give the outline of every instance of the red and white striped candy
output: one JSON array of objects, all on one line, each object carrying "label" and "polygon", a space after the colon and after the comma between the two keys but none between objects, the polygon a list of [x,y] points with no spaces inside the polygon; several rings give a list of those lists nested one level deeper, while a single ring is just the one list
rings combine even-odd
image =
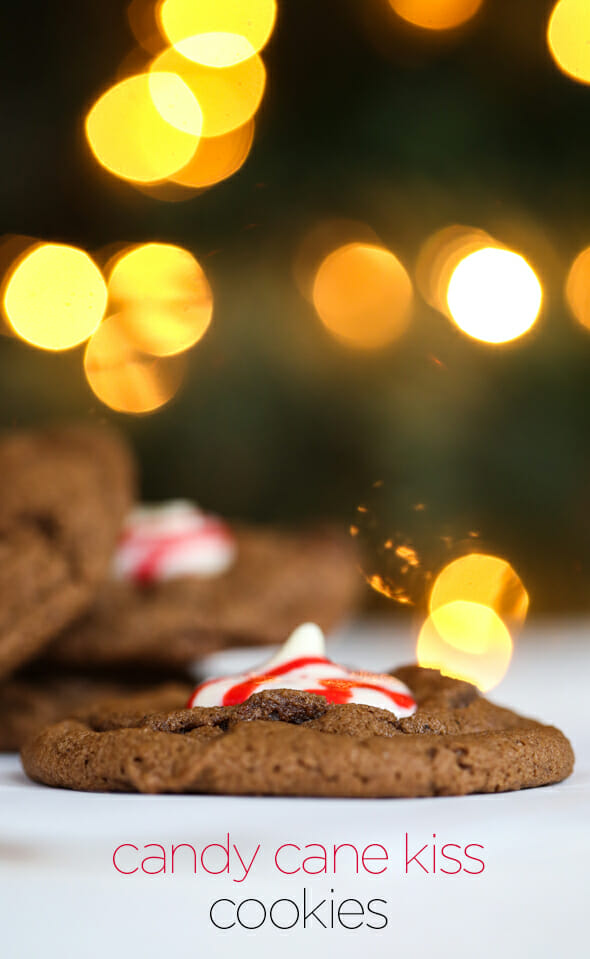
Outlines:
[{"label": "red and white striped candy", "polygon": [[198,686],[187,706],[227,706],[242,703],[255,692],[284,688],[302,690],[325,697],[330,703],[341,704],[348,703],[375,706],[390,711],[400,718],[412,715],[417,707],[408,688],[394,676],[352,670],[334,663],[325,657],[325,646],[323,634],[315,624],[308,623],[299,627],[286,642],[279,652],[258,671],[249,672],[236,676],[210,680]]},{"label": "red and white striped candy", "polygon": [[216,517],[203,513],[190,502],[179,500],[159,505],[138,507],[131,512],[125,522],[113,562],[112,572],[116,579],[132,581],[145,584],[186,576],[210,577],[218,575],[229,569],[235,559],[236,549],[235,541],[228,527]]}]

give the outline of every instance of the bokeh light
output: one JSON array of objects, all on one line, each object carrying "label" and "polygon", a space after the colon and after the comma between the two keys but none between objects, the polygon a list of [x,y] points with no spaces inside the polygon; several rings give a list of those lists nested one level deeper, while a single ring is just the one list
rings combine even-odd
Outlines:
[{"label": "bokeh light", "polygon": [[153,412],[169,402],[177,392],[182,382],[185,364],[183,355],[163,358],[145,355],[135,349],[128,339],[119,315],[114,314],[103,321],[88,342],[84,358],[84,370],[89,386],[97,397],[106,405],[116,411],[136,414]]},{"label": "bokeh light", "polygon": [[100,323],[106,309],[107,293],[105,282],[96,264],[83,250],[63,244],[39,243],[30,248],[14,265],[6,280],[3,302],[5,313],[12,328],[18,336],[32,345],[46,350],[57,351],[70,349],[88,339]]},{"label": "bokeh light", "polygon": [[227,67],[247,59],[264,46],[272,32],[276,16],[276,0],[198,0],[164,0],[158,10],[159,20],[163,31],[169,41],[183,56],[206,66]]},{"label": "bokeh light", "polygon": [[480,603],[458,600],[439,607],[427,618],[420,631],[416,649],[418,662],[422,667],[438,669],[445,675],[471,682],[484,692],[496,686],[504,676],[509,666],[512,654],[512,640],[508,629],[494,610]]},{"label": "bokeh light", "polygon": [[151,243],[137,245],[118,253],[107,263],[108,287],[110,308],[119,320],[110,319],[111,329],[117,321],[127,340],[138,351],[157,356],[168,356],[184,351],[200,340],[210,324],[213,307],[212,291],[202,267],[188,250],[170,244]]},{"label": "bokeh light", "polygon": [[390,5],[399,16],[414,25],[425,29],[436,30],[444,30],[456,27],[471,19],[482,5],[483,0],[389,0]]},{"label": "bokeh light", "polygon": [[299,244],[293,263],[293,275],[298,289],[307,300],[313,303],[313,287],[318,269],[323,260],[327,258],[330,253],[339,248],[354,243],[360,243],[379,246],[380,242],[376,232],[368,225],[362,222],[346,218],[331,218],[317,222],[305,235]]},{"label": "bokeh light", "polygon": [[392,342],[404,332],[409,322],[413,297],[412,284],[404,267],[392,253],[382,247],[359,243],[352,243],[339,248],[327,256],[318,269],[313,286],[313,301],[318,314],[326,328],[339,340],[349,345],[365,349],[374,349]]},{"label": "bokeh light", "polygon": [[489,607],[512,629],[522,625],[527,615],[529,600],[528,594],[520,578],[508,562],[497,556],[480,553],[470,553],[454,560],[445,566],[438,575],[433,585],[429,603],[430,611],[433,615],[439,608],[457,601],[475,603]]},{"label": "bokeh light", "polygon": [[125,179],[146,183],[162,180],[187,165],[195,151],[203,123],[203,116],[197,99],[182,79],[174,71],[153,71],[148,74],[140,74],[129,77],[107,90],[92,107],[86,119],[86,132],[89,144],[97,160],[112,173]]},{"label": "bokeh light", "polygon": [[0,237],[0,335],[13,338],[17,336],[9,322],[3,307],[4,295],[10,278],[16,267],[27,251],[29,252],[40,243],[38,238],[28,235],[14,234],[5,234]]},{"label": "bokeh light", "polygon": [[253,142],[255,123],[251,118],[247,123],[219,137],[201,137],[194,155],[186,166],[170,176],[169,180],[176,184],[195,190],[204,189],[228,178],[241,168],[248,156]]},{"label": "bokeh light", "polygon": [[[264,92],[266,77],[265,69],[260,57],[256,54],[234,65],[222,69],[202,65],[188,60],[171,47],[165,50],[151,62],[151,72],[176,75],[190,89],[202,112],[202,135],[208,137],[222,136],[243,125],[252,118],[259,106]],[[157,105],[162,117],[172,125],[177,125],[179,112],[174,103],[171,109],[167,109],[162,97]],[[193,143],[193,150],[181,166],[188,163],[196,147]],[[167,176],[179,169],[179,165],[163,175]]]},{"label": "bokeh light", "polygon": [[580,324],[590,330],[590,246],[577,256],[568,273],[565,292],[568,304],[573,314]]},{"label": "bokeh light", "polygon": [[473,338],[490,343],[501,343],[513,340],[521,336],[531,328],[538,316],[542,301],[542,288],[534,271],[523,257],[512,251],[495,247],[487,247],[468,254],[453,271],[447,290],[447,305],[452,318],[459,328]]},{"label": "bokeh light", "polygon": [[550,51],[559,68],[565,73],[579,82],[590,83],[590,3],[586,0],[559,0],[552,11],[547,30],[547,38]]},{"label": "bokeh light", "polygon": [[420,250],[415,271],[417,285],[422,295],[431,306],[443,313],[448,313],[447,300],[448,287],[452,274],[458,265],[467,255],[480,249],[496,244],[489,234],[481,229],[460,224],[452,224],[436,231],[425,241]]},{"label": "bokeh light", "polygon": [[475,550],[483,551],[480,531],[474,527],[475,517],[466,510],[461,517],[450,518],[441,485],[439,471],[435,471],[430,481],[404,486],[397,482],[378,480],[372,483],[363,500],[356,508],[349,531],[357,541],[361,558],[361,570],[368,584],[376,591],[401,604],[414,606],[419,609],[426,608],[437,574],[451,563],[457,556],[470,554]]}]

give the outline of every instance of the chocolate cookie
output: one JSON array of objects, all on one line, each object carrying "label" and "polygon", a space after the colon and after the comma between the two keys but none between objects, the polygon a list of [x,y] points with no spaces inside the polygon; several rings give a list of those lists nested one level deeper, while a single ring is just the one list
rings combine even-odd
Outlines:
[{"label": "chocolate cookie", "polygon": [[74,624],[49,647],[46,654],[53,662],[89,666],[148,664],[155,665],[184,665],[203,655],[226,646],[244,644],[278,643],[303,620],[310,619],[329,631],[352,610],[364,585],[356,564],[356,554],[349,538],[330,530],[291,533],[239,526],[232,531],[236,542],[236,560],[228,570],[214,577],[183,577],[144,584],[127,581],[109,582],[102,587],[90,612]]},{"label": "chocolate cookie", "polygon": [[99,583],[105,576],[123,517],[132,499],[133,467],[127,450],[117,435],[105,429],[74,427],[33,432],[13,432],[0,440],[0,677],[6,676],[37,653],[45,643],[85,610],[92,600]]},{"label": "chocolate cookie", "polygon": [[23,765],[31,778],[49,785],[81,790],[351,797],[412,797],[507,791],[557,782],[571,774],[574,756],[569,742],[559,730],[522,717],[484,700],[470,684],[442,677],[437,671],[408,666],[395,673],[411,690],[419,706],[412,716],[399,720],[388,710],[358,704],[333,705],[320,696],[296,690],[267,690],[253,695],[241,705],[170,710],[139,718],[137,710],[112,712],[106,709],[46,728],[22,750]]},{"label": "chocolate cookie", "polygon": [[8,679],[0,687],[0,752],[17,750],[44,726],[75,715],[82,709],[87,716],[91,707],[116,713],[119,708],[140,710],[140,715],[157,710],[181,708],[186,702],[195,683],[188,677],[136,677],[73,673],[41,673],[28,670]]}]

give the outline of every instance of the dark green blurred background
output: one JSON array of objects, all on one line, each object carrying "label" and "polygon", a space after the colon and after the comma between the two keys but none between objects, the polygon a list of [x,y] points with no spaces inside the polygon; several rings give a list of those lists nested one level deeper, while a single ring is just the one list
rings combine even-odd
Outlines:
[{"label": "dark green blurred background", "polygon": [[[586,609],[590,571],[590,449],[588,431],[590,334],[577,326],[564,305],[563,285],[571,260],[590,239],[590,89],[561,75],[549,54],[544,33],[552,3],[541,0],[487,0],[476,18],[462,29],[433,36],[403,24],[382,0],[279,0],[278,25],[263,55],[269,77],[250,158],[236,176],[189,201],[166,205],[107,174],[93,159],[83,138],[83,116],[133,45],[124,0],[34,0],[6,11],[1,43],[2,149],[0,153],[1,231],[66,241],[92,251],[114,241],[162,240],[186,245],[201,260],[214,290],[215,308],[211,330],[190,354],[187,380],[175,402],[150,416],[122,416],[103,408],[84,382],[80,349],[54,356],[7,337],[0,338],[1,413],[3,426],[36,424],[64,417],[114,421],[130,436],[141,457],[146,497],[189,496],[220,513],[269,521],[294,521],[326,515],[353,522],[357,503],[371,503],[371,483],[383,479],[378,507],[385,537],[390,526],[405,530],[408,502],[428,502],[434,532],[444,526],[460,541],[468,528],[481,531],[481,542],[510,559],[530,591],[532,612]],[[544,310],[533,332],[513,344],[496,349],[469,339],[419,299],[409,333],[391,347],[369,354],[344,348],[331,338],[293,282],[292,263],[302,239],[319,221],[342,216],[369,224],[412,273],[419,248],[433,230],[457,221],[486,229],[527,256],[544,283]]]}]

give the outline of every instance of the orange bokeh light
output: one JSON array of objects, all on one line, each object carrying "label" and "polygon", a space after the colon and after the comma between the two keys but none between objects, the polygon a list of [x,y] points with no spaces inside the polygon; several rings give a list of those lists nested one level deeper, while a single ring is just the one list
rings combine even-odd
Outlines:
[{"label": "orange bokeh light", "polygon": [[568,273],[565,292],[568,304],[573,314],[581,325],[590,330],[590,246],[577,256]]},{"label": "orange bokeh light", "polygon": [[428,30],[447,30],[461,25],[473,17],[481,7],[483,0],[389,0],[390,5],[399,16],[414,25]]},{"label": "orange bokeh light", "polygon": [[470,553],[454,560],[445,566],[438,575],[432,587],[429,604],[430,612],[434,613],[439,608],[455,601],[466,601],[490,607],[506,623],[513,628],[522,625],[527,615],[529,600],[528,594],[520,578],[509,563],[500,557],[479,553]]},{"label": "orange bokeh light", "polygon": [[370,226],[362,222],[344,218],[331,218],[319,222],[308,231],[300,243],[295,255],[293,265],[293,273],[296,284],[302,295],[311,302],[313,301],[313,286],[318,269],[323,260],[333,251],[348,244],[358,243],[379,246],[380,242],[378,236]]},{"label": "orange bokeh light", "polygon": [[412,284],[404,267],[391,252],[379,246],[352,242],[332,252],[322,262],[316,274],[313,289],[313,303],[322,322],[329,331],[343,343],[363,349],[374,349],[392,342],[404,332],[409,323],[413,298]]},{"label": "orange bokeh light", "polygon": [[84,358],[84,370],[90,388],[103,403],[115,411],[136,414],[153,412],[168,403],[174,396],[181,385],[185,364],[182,356],[160,358],[143,354],[137,351],[128,339],[119,315],[114,314],[104,320],[88,342]]},{"label": "orange bokeh light", "polygon": [[221,136],[215,137],[201,136],[196,151],[187,165],[169,177],[170,182],[195,190],[204,189],[226,179],[239,170],[248,157],[253,141],[255,124],[252,118],[243,125]]},{"label": "orange bokeh light", "polygon": [[550,51],[558,67],[566,74],[579,82],[590,84],[590,5],[587,0],[559,0],[552,11],[547,30],[547,39]]},{"label": "orange bokeh light", "polygon": [[212,291],[202,267],[189,251],[171,244],[151,243],[133,246],[115,255],[107,265],[109,301],[111,311],[117,315],[120,329],[134,349],[156,356],[169,356],[186,350],[201,339],[211,322],[213,307]]}]

